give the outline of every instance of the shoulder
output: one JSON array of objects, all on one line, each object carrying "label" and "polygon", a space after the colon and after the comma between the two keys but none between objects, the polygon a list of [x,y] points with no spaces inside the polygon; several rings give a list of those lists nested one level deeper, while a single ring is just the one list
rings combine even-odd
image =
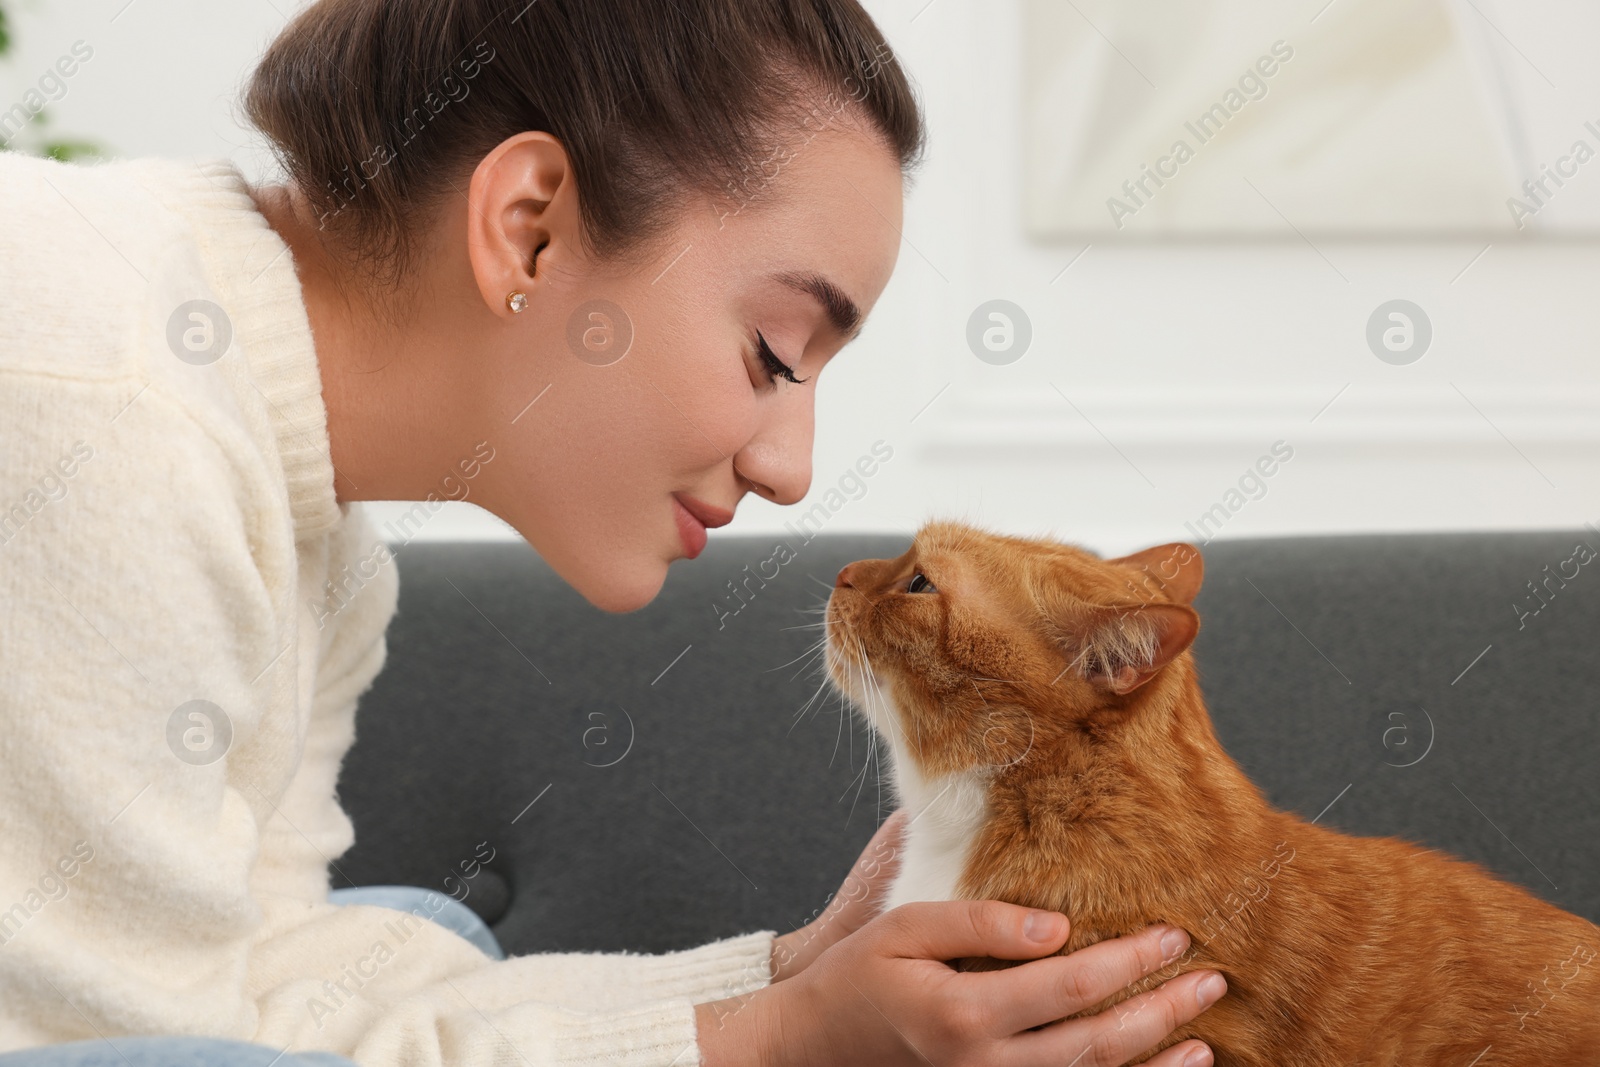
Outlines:
[{"label": "shoulder", "polygon": [[0,315],[8,325],[8,343],[0,353],[0,370],[30,370],[86,380],[142,375],[152,354],[172,357],[166,335],[183,321],[179,307],[196,299],[219,299],[202,255],[203,236],[185,207],[207,188],[238,196],[226,181],[231,167],[218,161],[139,159],[92,164],[71,164],[13,153],[0,153],[0,263]]},{"label": "shoulder", "polygon": [[[269,511],[293,511],[294,540],[328,528],[336,521],[316,350],[292,255],[257,207],[248,184],[229,160],[139,159],[84,166],[0,153],[0,216],[15,222],[0,232],[0,314],[8,324],[7,344],[0,351],[0,425],[71,420],[75,394],[95,385],[116,397],[119,430],[143,427],[149,448],[163,448],[173,428],[154,417],[159,411],[195,424],[234,469],[247,496]],[[48,410],[24,406],[16,398],[23,387],[48,399]]]}]

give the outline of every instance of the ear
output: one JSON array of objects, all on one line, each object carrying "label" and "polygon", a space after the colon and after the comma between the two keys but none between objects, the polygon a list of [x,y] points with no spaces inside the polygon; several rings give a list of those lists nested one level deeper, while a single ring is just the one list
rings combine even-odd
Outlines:
[{"label": "ear", "polygon": [[1076,628],[1078,632],[1067,640],[1073,655],[1072,664],[1086,680],[1101,690],[1121,696],[1145,684],[1192,643],[1199,629],[1199,616],[1187,605],[1151,604],[1127,604],[1091,608]]},{"label": "ear", "polygon": [[1159,590],[1175,603],[1189,605],[1201,587],[1203,575],[1203,561],[1199,550],[1193,545],[1181,542],[1162,545],[1106,562],[1139,571],[1141,577],[1134,579],[1137,594],[1147,598],[1151,588]]},{"label": "ear", "polygon": [[465,211],[468,258],[482,299],[491,312],[507,321],[515,314],[507,305],[507,294],[521,290],[535,306],[542,304],[540,297],[549,287],[550,265],[579,243],[571,236],[580,225],[571,163],[563,145],[551,135],[542,131],[523,131],[496,145],[478,164],[467,187]]}]

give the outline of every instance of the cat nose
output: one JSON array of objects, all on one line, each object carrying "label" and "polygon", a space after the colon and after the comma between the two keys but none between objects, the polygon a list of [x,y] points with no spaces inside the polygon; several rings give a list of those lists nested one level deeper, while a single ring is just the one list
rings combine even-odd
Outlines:
[{"label": "cat nose", "polygon": [[854,584],[851,579],[851,571],[855,564],[848,564],[840,570],[836,578],[835,584],[835,588],[855,588]]}]

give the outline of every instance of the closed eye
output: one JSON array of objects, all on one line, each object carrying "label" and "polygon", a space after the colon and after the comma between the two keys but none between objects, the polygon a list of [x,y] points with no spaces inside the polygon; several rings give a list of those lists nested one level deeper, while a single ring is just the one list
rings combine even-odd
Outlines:
[{"label": "closed eye", "polygon": [[794,371],[776,355],[764,337],[757,331],[757,356],[769,381],[774,382],[780,377],[792,383],[799,384],[809,380],[796,377]]},{"label": "closed eye", "polygon": [[937,588],[920,571],[913,574],[906,587],[906,593],[937,593]]}]

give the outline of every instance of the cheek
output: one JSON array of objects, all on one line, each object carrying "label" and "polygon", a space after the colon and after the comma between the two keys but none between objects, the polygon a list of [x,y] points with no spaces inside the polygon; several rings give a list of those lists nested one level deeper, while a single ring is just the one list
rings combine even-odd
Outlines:
[{"label": "cheek", "polygon": [[918,679],[935,678],[947,673],[945,655],[936,632],[921,624],[921,620],[886,617],[889,613],[879,610],[864,619],[861,631],[863,644],[876,660],[893,667],[897,672]]},{"label": "cheek", "polygon": [[952,618],[948,627],[944,651],[947,660],[953,669],[971,674],[1011,678],[1019,677],[1020,664],[1018,635],[1011,635],[987,625],[962,618],[959,614]]},{"label": "cheek", "polygon": [[728,368],[732,358],[724,355],[720,362],[712,362],[697,372],[692,370],[651,378],[638,392],[639,418],[650,425],[652,445],[666,462],[678,470],[703,470],[729,461],[753,438],[757,425],[758,410],[747,374],[739,367]]},{"label": "cheek", "polygon": [[632,352],[620,362],[607,368],[584,368],[556,383],[539,406],[555,400],[558,391],[564,393],[561,403],[551,403],[541,435],[544,449],[555,449],[563,458],[562,465],[577,482],[625,495],[631,486],[666,492],[684,487],[683,478],[724,465],[751,439],[755,415],[748,378],[715,373],[711,367],[697,374],[671,368],[671,358],[633,360],[639,352]]},{"label": "cheek", "polygon": [[625,354],[609,365],[593,365],[571,352],[564,333],[549,337],[548,378],[528,386],[530,394],[548,383],[550,390],[519,422],[531,474],[520,489],[538,498],[541,507],[584,516],[584,529],[573,533],[588,544],[642,536],[671,541],[673,530],[667,493],[687,489],[704,490],[719,498],[729,494],[728,475],[713,476],[711,472],[730,469],[730,461],[748,444],[758,427],[759,405],[739,343],[699,289],[667,289],[685,264],[681,264],[658,286],[611,292],[607,297],[625,309],[631,338]]},{"label": "cheek", "polygon": [[752,437],[757,427],[757,401],[738,336],[705,325],[717,318],[709,308],[696,309],[692,294],[685,294],[668,315],[650,315],[650,322],[641,324],[631,352],[613,368],[625,371],[613,385],[598,420],[626,428],[636,458],[657,469],[665,466],[678,473],[704,470],[731,459]]}]

